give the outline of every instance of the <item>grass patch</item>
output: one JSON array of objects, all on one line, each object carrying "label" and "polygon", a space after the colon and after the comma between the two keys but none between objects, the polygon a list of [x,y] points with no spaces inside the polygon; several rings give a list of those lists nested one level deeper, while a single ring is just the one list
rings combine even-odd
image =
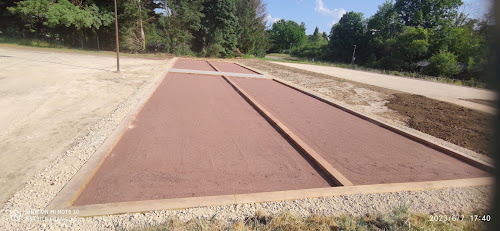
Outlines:
[{"label": "grass patch", "polygon": [[277,61],[275,60],[288,61],[295,61],[299,62],[303,60],[297,57],[291,56],[290,54],[278,53],[269,53],[271,54],[266,54],[266,56],[277,57],[275,58],[261,58],[264,60]]},{"label": "grass patch", "polygon": [[379,214],[369,214],[362,216],[345,215],[335,216],[327,216],[315,214],[307,217],[302,217],[289,213],[283,213],[277,216],[272,216],[268,215],[263,212],[257,212],[254,216],[246,218],[244,222],[230,223],[215,219],[194,219],[187,222],[182,222],[174,218],[160,225],[140,228],[134,230],[148,230],[152,231],[161,230],[486,230],[486,223],[470,220],[469,216],[465,216],[465,220],[447,221],[430,221],[430,215],[417,213],[410,213],[405,205],[395,209],[390,213],[385,215]]},{"label": "grass patch", "polygon": [[260,60],[292,63],[308,64],[326,66],[336,67],[355,70],[370,72],[374,73],[391,75],[404,77],[415,78],[423,79],[431,81],[464,86],[474,87],[479,88],[486,88],[487,86],[485,83],[474,79],[466,80],[462,80],[442,77],[438,77],[423,75],[419,73],[415,72],[410,72],[398,71],[375,69],[361,66],[354,64],[354,65],[342,63],[335,63],[320,61],[315,61],[307,59],[295,57],[288,54],[280,54],[274,53],[266,55],[268,56],[277,57],[281,59],[267,58],[262,58]]},{"label": "grass patch", "polygon": [[0,37],[0,43],[13,44],[24,46],[34,47],[47,48],[66,48],[66,47],[60,44],[56,43],[48,43],[50,42],[34,39],[19,39],[3,37]]},{"label": "grass patch", "polygon": [[[61,45],[56,43],[49,43],[41,40],[31,39],[19,39],[0,37],[0,47],[7,47],[19,49],[34,49],[42,51],[71,53],[91,55],[100,55],[105,56],[116,57],[116,51],[101,51],[93,50],[79,49]],[[127,57],[144,58],[159,59],[163,59],[171,57],[174,57],[174,55],[165,53],[135,53],[135,54],[120,52],[120,56]]]}]

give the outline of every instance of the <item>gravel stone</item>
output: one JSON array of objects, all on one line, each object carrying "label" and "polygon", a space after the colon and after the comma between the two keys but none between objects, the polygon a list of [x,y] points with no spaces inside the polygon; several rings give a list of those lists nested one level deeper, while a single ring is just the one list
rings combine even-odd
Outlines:
[{"label": "gravel stone", "polygon": [[[329,215],[338,215],[342,214],[363,215],[367,213],[387,213],[403,205],[408,206],[410,211],[434,214],[455,215],[481,210],[487,211],[493,191],[493,186],[449,188],[434,190],[372,194],[359,194],[320,198],[313,198],[289,201],[283,201],[193,208],[177,210],[155,211],[140,213],[80,218],[50,219],[43,217],[30,216],[26,214],[26,210],[44,210],[48,204],[85,163],[131,110],[147,93],[162,76],[156,76],[150,78],[145,82],[128,98],[119,104],[115,110],[89,129],[87,134],[76,141],[74,146],[61,155],[52,163],[30,180],[25,187],[8,200],[0,211],[0,230],[103,230],[130,229],[160,224],[174,218],[186,221],[193,219],[209,219],[213,217],[228,222],[240,222],[257,213],[275,215],[286,212],[306,217],[312,214]],[[15,221],[11,217],[15,210],[21,214],[21,221]],[[417,131],[408,128],[400,127],[405,130],[417,133]],[[431,140],[437,138],[426,136]],[[443,142],[447,147],[451,144]],[[174,63],[170,62],[169,67]]]}]

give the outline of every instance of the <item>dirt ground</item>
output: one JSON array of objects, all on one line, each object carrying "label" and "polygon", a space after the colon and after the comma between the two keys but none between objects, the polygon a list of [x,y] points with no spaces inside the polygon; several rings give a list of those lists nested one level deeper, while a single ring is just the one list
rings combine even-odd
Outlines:
[{"label": "dirt ground", "polygon": [[498,103],[498,101],[496,100],[489,100],[473,99],[462,99],[464,100],[473,102],[479,104],[486,105],[492,107],[497,107]]},{"label": "dirt ground", "polygon": [[124,99],[130,95],[148,79],[162,74],[166,71],[163,67],[166,61],[131,58],[121,58],[121,72],[116,74],[116,59],[112,57],[46,51],[41,49],[17,49],[0,45],[0,206],[38,172],[42,170],[68,149],[73,146],[78,138],[88,133],[87,129],[106,116]]},{"label": "dirt ground", "polygon": [[267,62],[266,60],[236,60],[241,63],[265,72],[271,75],[304,87],[347,104],[354,109],[367,114],[371,114],[387,122],[406,126],[484,155],[490,155],[489,144],[492,140],[492,133],[490,123],[493,117],[491,114],[469,109],[453,104],[425,97],[405,93],[393,90],[347,80],[327,75]]},{"label": "dirt ground", "polygon": [[487,113],[474,110],[448,103],[427,98],[423,96],[402,93],[398,93],[391,98],[387,104],[388,108],[406,116],[409,118],[407,123],[409,127],[415,129],[477,152],[483,154],[488,155],[489,151],[489,145],[492,141],[493,131],[491,124],[494,117]]},{"label": "dirt ground", "polygon": [[349,69],[327,66],[295,63],[277,62],[271,62],[279,65],[311,71],[317,73],[329,75],[348,80],[403,92],[412,94],[421,95],[431,98],[455,104],[461,106],[494,114],[496,114],[497,109],[488,105],[477,103],[473,101],[463,100],[466,99],[497,100],[497,94],[491,90],[467,87],[451,84],[436,82],[414,78],[403,77]]}]

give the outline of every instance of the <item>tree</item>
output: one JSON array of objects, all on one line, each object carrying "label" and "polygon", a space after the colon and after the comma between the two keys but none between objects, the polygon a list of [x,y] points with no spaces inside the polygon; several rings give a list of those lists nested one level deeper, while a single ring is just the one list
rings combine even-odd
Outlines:
[{"label": "tree", "polygon": [[421,26],[424,28],[433,28],[439,26],[452,24],[457,15],[458,7],[464,3],[460,0],[397,0],[394,6],[397,12],[400,16],[405,25],[413,27]]},{"label": "tree", "polygon": [[118,9],[118,18],[120,25],[119,29],[121,34],[120,39],[121,40],[120,45],[122,47],[126,50],[132,52],[141,52],[145,51],[145,46],[147,42],[144,34],[145,28],[150,26],[149,24],[154,17],[154,9],[158,8],[158,3],[155,1],[125,0],[124,0],[119,2]]},{"label": "tree", "polygon": [[12,15],[8,9],[8,8],[13,7],[17,4],[15,3],[20,1],[18,0],[4,0],[0,1],[0,31],[5,34],[10,35],[12,34],[11,30],[17,29],[15,28],[19,26],[19,20],[16,20]]},{"label": "tree", "polygon": [[413,28],[415,27],[405,27],[400,35],[398,35],[395,41],[396,44],[395,49],[395,55],[399,60],[403,61],[403,68],[412,71],[416,67],[415,63],[427,57],[429,45],[429,31],[421,27]]},{"label": "tree", "polygon": [[237,46],[241,52],[254,55],[261,57],[265,56],[265,52],[269,49],[269,39],[267,38],[265,30],[266,26],[266,5],[260,0],[236,0],[236,10],[235,14],[238,19],[240,34],[238,38],[238,44]]},{"label": "tree", "polygon": [[425,71],[425,73],[431,75],[436,76],[440,76],[449,77],[457,74],[460,72],[460,68],[457,64],[456,56],[452,53],[445,50],[443,50],[438,53],[432,56],[429,60],[429,65]]},{"label": "tree", "polygon": [[317,42],[313,42],[307,43],[299,47],[292,49],[292,50],[291,54],[294,56],[301,57],[318,60],[325,59],[328,53],[326,52],[328,51],[327,47],[328,43],[325,39],[321,38],[321,40]]},{"label": "tree", "polygon": [[311,42],[318,42],[322,40],[323,38],[321,34],[319,32],[319,28],[317,27],[316,26],[315,30],[310,39]]},{"label": "tree", "polygon": [[403,25],[399,19],[400,19],[394,7],[393,1],[388,0],[380,6],[378,10],[368,21],[368,25],[367,25],[369,33],[373,35],[372,37],[380,38],[381,40],[385,40],[389,38],[394,38],[398,33],[402,31]]},{"label": "tree", "polygon": [[93,3],[84,4],[77,6],[71,3],[67,0],[61,0],[57,2],[46,0],[26,0],[15,3],[17,5],[7,8],[14,16],[19,17],[24,24],[25,28],[29,30],[29,32],[34,33],[36,37],[41,34],[40,38],[48,34],[74,46],[78,42],[83,44],[83,35],[86,31],[93,34],[103,26],[108,26],[112,24],[113,20],[112,13],[101,10]]},{"label": "tree", "polygon": [[235,15],[236,10],[235,5],[235,0],[205,0],[202,4],[203,7],[202,12],[204,16],[201,20],[200,26],[194,46],[196,50],[202,52],[202,55],[211,56],[230,57],[234,56],[234,53],[240,32],[239,30],[238,19]]},{"label": "tree", "polygon": [[[329,46],[330,48],[330,58],[331,60],[349,63],[351,61],[354,45],[356,45],[358,49],[366,48],[365,28],[363,25],[363,14],[351,11],[343,15],[339,22],[332,27],[330,34]],[[362,54],[363,52],[359,53]]]},{"label": "tree", "polygon": [[202,12],[203,6],[202,4],[204,0],[197,0],[193,1],[189,0],[167,0],[165,5],[167,16],[160,17],[159,23],[164,32],[167,37],[168,46],[166,51],[180,55],[189,54],[193,48],[194,38],[194,34],[200,30],[201,26],[201,18],[205,17]]},{"label": "tree", "polygon": [[138,0],[139,15],[139,21],[140,33],[142,45],[142,50],[144,51],[146,48],[146,40],[144,32],[143,22],[142,15],[142,11],[141,0]]},{"label": "tree", "polygon": [[370,54],[366,64],[372,67],[381,67],[391,69],[397,66],[399,67],[400,60],[395,60],[395,57],[393,57],[395,41],[394,38],[401,32],[404,25],[401,21],[399,16],[395,10],[393,1],[386,0],[386,2],[379,6],[378,11],[372,17],[368,19],[367,28],[368,45]]},{"label": "tree", "polygon": [[17,17],[24,23],[24,27],[34,33],[38,28],[43,28],[43,24],[46,23],[46,14],[51,6],[54,4],[48,0],[39,0],[41,1],[33,0],[26,0],[24,1],[16,2],[15,5],[7,8],[11,14]]},{"label": "tree", "polygon": [[323,31],[322,36],[324,40],[328,40],[328,36],[326,32],[324,32]]},{"label": "tree", "polygon": [[306,43],[307,37],[305,31],[306,29],[304,24],[300,25],[293,21],[282,19],[275,23],[274,23],[271,30],[269,30],[270,37],[273,43],[272,51],[277,52],[283,52],[284,50],[299,46]]}]

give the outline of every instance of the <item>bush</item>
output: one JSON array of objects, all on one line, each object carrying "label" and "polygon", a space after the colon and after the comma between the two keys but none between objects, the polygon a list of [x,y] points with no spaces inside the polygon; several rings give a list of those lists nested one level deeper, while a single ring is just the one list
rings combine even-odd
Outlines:
[{"label": "bush", "polygon": [[366,66],[371,68],[375,68],[377,69],[382,67],[382,65],[381,61],[377,60],[377,59],[376,55],[372,53],[369,57],[366,62]]},{"label": "bush", "polygon": [[214,57],[218,58],[222,57],[223,51],[224,53],[224,48],[219,44],[212,44],[202,49],[199,53],[200,58],[201,57]]},{"label": "bush", "polygon": [[461,67],[457,63],[457,56],[452,53],[445,50],[441,50],[440,52],[434,55],[427,61],[431,64],[426,68],[425,73],[429,75],[449,77],[457,74],[461,71]]},{"label": "bush", "polygon": [[318,41],[320,42],[316,42],[308,43],[304,45],[297,48],[292,49],[291,54],[294,56],[303,58],[316,59],[323,59],[326,57],[327,53],[327,41]]},{"label": "bush", "polygon": [[175,46],[176,47],[171,48],[170,52],[173,53],[178,56],[186,56],[184,55],[191,56],[195,56],[196,54],[192,51],[187,43],[181,43]]}]

